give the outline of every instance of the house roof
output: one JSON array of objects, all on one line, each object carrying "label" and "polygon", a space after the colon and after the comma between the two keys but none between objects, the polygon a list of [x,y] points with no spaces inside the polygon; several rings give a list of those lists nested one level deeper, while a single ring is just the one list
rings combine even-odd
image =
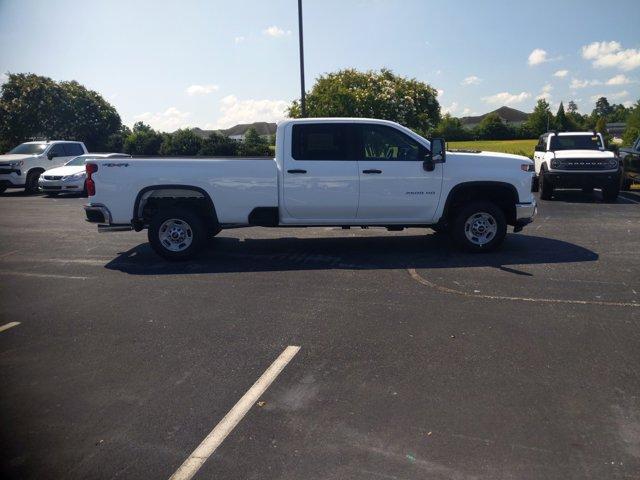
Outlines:
[{"label": "house roof", "polygon": [[508,123],[514,123],[526,121],[530,114],[505,106],[503,106],[491,112],[478,116],[474,116],[462,117],[460,120],[463,125],[478,124],[487,116],[494,113],[498,115],[502,120]]}]

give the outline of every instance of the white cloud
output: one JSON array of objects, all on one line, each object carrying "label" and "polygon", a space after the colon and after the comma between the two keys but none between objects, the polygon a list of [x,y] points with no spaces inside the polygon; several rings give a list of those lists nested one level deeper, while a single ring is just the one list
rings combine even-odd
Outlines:
[{"label": "white cloud", "polygon": [[474,75],[472,75],[467,77],[460,83],[463,85],[477,85],[481,83],[482,79]]},{"label": "white cloud", "polygon": [[627,97],[629,94],[629,92],[625,90],[622,91],[613,93],[605,94],[601,93],[596,95],[591,96],[591,98],[590,98],[592,102],[596,102],[600,97],[605,97],[609,100],[618,100]]},{"label": "white cloud", "polygon": [[209,94],[218,90],[220,86],[212,84],[208,84],[206,85],[192,85],[187,88],[186,93],[191,96],[198,95],[204,95]]},{"label": "white cloud", "polygon": [[153,113],[147,112],[134,116],[135,121],[141,121],[149,125],[153,128],[162,131],[166,131],[170,132],[182,128],[189,126],[186,120],[190,115],[190,112],[182,112],[175,107],[170,107],[163,112]]},{"label": "white cloud", "polygon": [[241,43],[245,41],[245,37],[243,36],[236,36],[234,39],[234,43],[237,44]]},{"label": "white cloud", "polygon": [[553,88],[551,84],[548,83],[543,86],[541,93],[536,97],[537,100],[544,99],[548,101],[549,101],[552,95],[551,96],[551,91]]},{"label": "white cloud", "polygon": [[623,85],[633,83],[633,81],[624,75],[623,74],[619,74],[607,80],[606,85]]},{"label": "white cloud", "polygon": [[564,69],[563,70],[559,70],[554,73],[553,76],[560,78],[565,78],[569,72],[568,70]]},{"label": "white cloud", "polygon": [[621,43],[614,41],[608,42],[594,42],[588,45],[582,47],[581,52],[584,59],[592,61],[592,65],[596,68],[609,68],[616,67],[622,70],[627,71],[640,67],[640,50],[636,49],[623,49]]},{"label": "white cloud", "polygon": [[438,89],[436,90],[437,92],[437,96],[440,97],[444,95],[445,91],[442,89]]},{"label": "white cloud", "polygon": [[286,30],[286,31],[282,29],[277,26],[273,25],[264,30],[263,29],[263,34],[273,37],[281,37],[287,35],[291,35],[291,31],[290,30]]},{"label": "white cloud", "polygon": [[286,111],[289,104],[283,100],[258,100],[252,99],[244,100],[240,100],[234,95],[229,95],[220,100],[220,111],[222,115],[217,121],[216,128],[228,128],[240,123],[250,123],[258,121],[272,122],[276,122],[286,117]]},{"label": "white cloud", "polygon": [[520,103],[527,99],[531,97],[531,94],[527,92],[522,92],[518,94],[512,94],[508,92],[501,92],[490,96],[482,97],[482,100],[489,104],[511,105]]},{"label": "white cloud", "polygon": [[629,108],[633,107],[634,103],[633,101],[629,100],[622,102],[623,106],[627,107],[625,108]]},{"label": "white cloud", "polygon": [[441,112],[445,114],[448,113],[452,115],[453,115],[458,108],[459,104],[456,102],[452,102],[452,104],[446,107],[443,107]]},{"label": "white cloud", "polygon": [[570,88],[573,89],[585,88],[591,86],[595,86],[600,85],[603,83],[598,80],[582,80],[575,78],[573,78],[570,84]]},{"label": "white cloud", "polygon": [[462,116],[467,116],[472,114],[472,112],[470,108],[466,107],[462,110],[461,115]]},{"label": "white cloud", "polygon": [[547,54],[545,50],[539,48],[535,48],[531,53],[528,58],[528,62],[529,66],[533,66],[541,64],[548,61]]}]

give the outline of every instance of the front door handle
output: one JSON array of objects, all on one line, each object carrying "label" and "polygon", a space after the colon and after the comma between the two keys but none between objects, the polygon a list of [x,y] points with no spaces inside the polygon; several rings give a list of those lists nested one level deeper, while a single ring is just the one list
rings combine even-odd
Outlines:
[{"label": "front door handle", "polygon": [[381,174],[382,172],[381,170],[377,169],[366,169],[368,170],[363,170],[363,172],[361,173],[368,174]]},{"label": "front door handle", "polygon": [[307,172],[307,170],[301,169],[291,169],[286,171],[289,173],[294,174],[306,174]]}]

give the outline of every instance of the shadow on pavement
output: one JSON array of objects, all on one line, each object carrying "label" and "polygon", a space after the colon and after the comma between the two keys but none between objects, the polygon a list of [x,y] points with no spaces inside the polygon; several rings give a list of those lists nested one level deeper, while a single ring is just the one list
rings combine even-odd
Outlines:
[{"label": "shadow on pavement", "polygon": [[[552,202],[574,203],[579,204],[601,204],[607,202],[603,202],[601,190],[597,189],[590,193],[585,193],[580,190],[568,189],[560,189],[554,191]],[[633,202],[625,201],[624,197],[633,198],[634,196],[634,192],[621,192],[621,194],[616,201],[610,204],[628,204]],[[541,201],[545,203],[549,201]]]},{"label": "shadow on pavement", "polygon": [[425,234],[412,236],[403,236],[298,238],[248,239],[243,240],[221,236],[214,238],[197,259],[180,263],[168,262],[157,256],[146,243],[122,253],[104,267],[134,275],[190,274],[242,272],[261,272],[297,270],[443,268],[478,267],[488,266],[510,270],[504,265],[543,264],[596,261],[599,254],[574,244],[554,239],[517,234],[508,236],[501,249],[494,253],[476,254],[461,253],[453,249],[447,236]]}]

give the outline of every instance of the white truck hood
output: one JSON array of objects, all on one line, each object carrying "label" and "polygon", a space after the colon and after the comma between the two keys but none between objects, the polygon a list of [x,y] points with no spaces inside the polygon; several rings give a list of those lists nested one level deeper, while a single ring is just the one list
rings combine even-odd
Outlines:
[{"label": "white truck hood", "polygon": [[46,173],[47,176],[66,176],[75,174],[83,172],[86,172],[86,168],[83,164],[79,166],[64,166],[51,169],[47,170]]},{"label": "white truck hood", "polygon": [[614,153],[609,151],[591,150],[558,150],[554,152],[556,159],[588,158],[591,159],[608,159],[614,157]]},{"label": "white truck hood", "polygon": [[5,162],[23,160],[32,157],[36,156],[35,155],[27,154],[2,154],[4,155],[0,155],[0,163],[4,163]]}]

